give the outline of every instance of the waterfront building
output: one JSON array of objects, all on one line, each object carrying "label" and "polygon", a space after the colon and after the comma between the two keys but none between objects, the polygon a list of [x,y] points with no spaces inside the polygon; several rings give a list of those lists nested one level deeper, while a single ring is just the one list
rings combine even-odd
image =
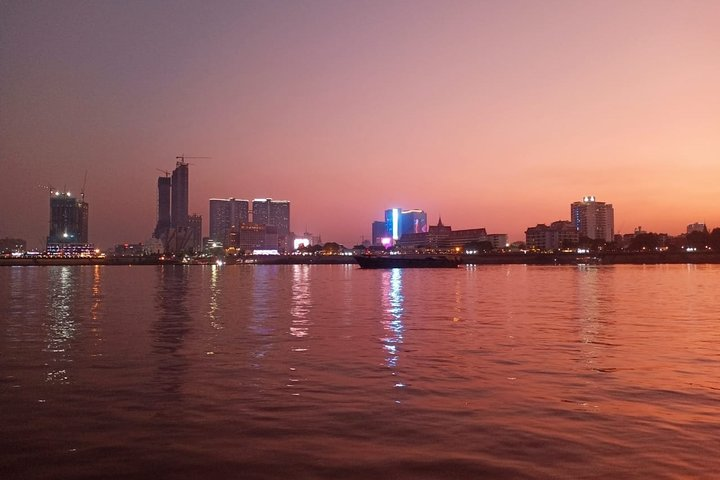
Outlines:
[{"label": "waterfront building", "polygon": [[578,232],[572,222],[563,220],[554,222],[550,226],[543,224],[539,224],[534,227],[530,227],[525,231],[526,239],[526,247],[543,251],[556,250],[565,247],[571,247],[577,245],[578,241]]},{"label": "waterfront building", "polygon": [[285,200],[274,200],[270,198],[254,199],[252,205],[252,223],[264,225],[270,225],[276,227],[279,235],[287,235],[290,231],[290,202]]},{"label": "waterfront building", "polygon": [[233,242],[233,246],[240,250],[252,251],[253,250],[277,250],[279,242],[278,237],[278,231],[277,227],[271,225],[251,223],[242,223],[234,230],[232,236]]},{"label": "waterfront building", "polygon": [[239,226],[240,224],[249,222],[249,201],[234,198],[224,199],[213,198],[209,200],[209,236],[211,240],[229,245],[229,240],[228,236],[233,228]]},{"label": "waterfront building", "polygon": [[[458,230],[453,231],[451,226],[445,226],[440,218],[438,224],[433,226],[429,226],[426,232],[414,232],[403,234],[397,242],[397,246],[403,248],[425,248],[448,249],[461,249],[468,245],[483,242],[488,242],[489,238],[485,228],[481,228]],[[507,243],[507,234],[495,234],[494,241]]]},{"label": "waterfront building", "polygon": [[501,234],[487,234],[487,241],[489,241],[494,249],[503,249],[509,247],[509,242],[508,235],[500,233]]},{"label": "waterfront building", "polygon": [[276,248],[282,251],[286,251],[292,248],[293,238],[290,229],[290,202],[285,200],[274,200],[270,198],[259,198],[252,201],[252,223],[262,225],[272,226],[277,232],[278,239]]},{"label": "waterfront building", "polygon": [[553,250],[558,248],[557,232],[552,229],[546,224],[537,224],[536,226],[527,228],[525,232],[526,241],[525,242],[528,249],[544,251]]},{"label": "waterfront building", "polygon": [[[383,245],[383,239],[389,239],[390,235],[387,230],[385,221],[374,221],[371,228],[372,236],[372,245],[377,246]],[[386,244],[389,241],[385,240]]]},{"label": "waterfront building", "polygon": [[[397,242],[404,234],[411,234],[424,233],[428,232],[427,215],[423,210],[417,209],[411,209],[391,208],[384,211],[384,221],[377,221],[372,223],[372,236],[374,245],[385,245]],[[386,240],[391,238],[391,241]]]},{"label": "waterfront building", "polygon": [[580,237],[585,237],[595,240],[603,240],[607,242],[612,242],[614,237],[614,213],[613,206],[604,202],[597,202],[594,196],[585,196],[582,200],[571,204],[571,220]]}]

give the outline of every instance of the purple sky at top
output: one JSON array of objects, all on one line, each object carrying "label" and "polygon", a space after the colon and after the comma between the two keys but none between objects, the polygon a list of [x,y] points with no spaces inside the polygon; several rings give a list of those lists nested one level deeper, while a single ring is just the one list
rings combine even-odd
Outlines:
[{"label": "purple sky at top", "polygon": [[635,228],[677,234],[695,220],[720,227],[720,2],[681,1],[364,1],[208,2],[192,1],[0,1],[0,236],[18,236],[39,247],[47,234],[48,198],[39,185],[48,184],[78,192],[86,170],[91,240],[101,246],[147,240],[156,222],[156,169],[172,170],[178,154],[213,157],[195,161],[190,173],[191,210],[207,218],[209,197],[270,197],[292,201],[292,229],[351,245],[370,235],[370,223],[389,207],[424,208],[433,224],[439,215],[454,228],[482,227],[520,241],[527,226],[569,218],[569,203],[590,194],[615,206],[616,231],[629,234]]}]

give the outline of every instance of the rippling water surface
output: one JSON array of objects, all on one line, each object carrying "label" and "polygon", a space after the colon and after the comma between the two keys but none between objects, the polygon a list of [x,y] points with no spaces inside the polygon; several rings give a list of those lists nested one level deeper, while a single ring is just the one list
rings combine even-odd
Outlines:
[{"label": "rippling water surface", "polygon": [[360,270],[353,266],[296,266],[84,267],[2,267],[0,271],[0,474],[4,478],[316,478],[341,479],[614,478],[716,478],[720,469],[720,266],[613,266],[591,267],[471,266],[455,270]]}]

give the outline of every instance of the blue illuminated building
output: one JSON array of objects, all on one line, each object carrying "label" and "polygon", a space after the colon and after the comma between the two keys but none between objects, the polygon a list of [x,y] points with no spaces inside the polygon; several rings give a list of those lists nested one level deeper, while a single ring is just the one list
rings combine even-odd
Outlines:
[{"label": "blue illuminated building", "polygon": [[427,218],[427,214],[423,210],[417,209],[407,210],[399,208],[385,209],[384,222],[373,222],[372,231],[373,244],[388,246],[397,242],[404,234],[413,233],[423,233],[428,231]]}]

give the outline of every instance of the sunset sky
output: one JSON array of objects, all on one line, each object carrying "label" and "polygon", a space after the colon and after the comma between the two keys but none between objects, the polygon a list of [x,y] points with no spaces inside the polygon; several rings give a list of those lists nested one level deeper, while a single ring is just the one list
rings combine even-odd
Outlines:
[{"label": "sunset sky", "polygon": [[25,237],[30,247],[41,247],[48,233],[49,197],[38,185],[48,184],[78,192],[87,169],[86,197],[90,205],[90,240],[102,247],[148,239],[156,223],[156,169],[173,170],[177,154],[205,156],[190,167],[190,211],[204,215],[206,236],[209,197],[270,198],[291,200],[291,229],[350,245],[370,236],[370,226],[387,207],[423,208],[434,225],[439,215],[455,229],[484,227],[491,233],[508,233],[511,240],[523,240],[526,227],[569,218],[569,204],[588,194],[615,205],[615,232],[630,233],[640,224],[644,230],[677,234],[696,221],[720,227],[720,1],[712,1],[170,1],[0,1],[0,237]]}]

